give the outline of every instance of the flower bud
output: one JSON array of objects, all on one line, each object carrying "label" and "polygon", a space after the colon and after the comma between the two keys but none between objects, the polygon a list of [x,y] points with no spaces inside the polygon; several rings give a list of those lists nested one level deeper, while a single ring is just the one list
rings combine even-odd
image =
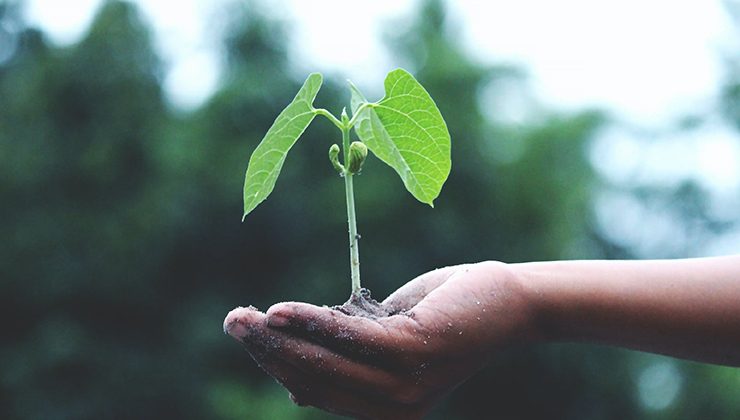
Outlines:
[{"label": "flower bud", "polygon": [[340,152],[340,148],[337,144],[333,144],[330,148],[328,153],[330,161],[335,169],[342,175],[344,171],[344,167],[339,163],[338,156]]},{"label": "flower bud", "polygon": [[356,141],[351,143],[349,150],[349,154],[348,171],[353,174],[360,172],[360,171],[368,153],[368,150],[365,144],[361,142]]}]

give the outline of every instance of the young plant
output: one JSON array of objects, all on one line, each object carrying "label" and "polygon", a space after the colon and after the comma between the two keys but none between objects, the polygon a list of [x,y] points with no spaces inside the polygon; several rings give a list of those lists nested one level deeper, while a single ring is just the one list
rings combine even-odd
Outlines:
[{"label": "young plant", "polygon": [[[342,145],[333,144],[329,150],[329,159],[334,168],[344,180],[348,219],[352,294],[350,300],[360,299],[359,250],[353,187],[353,176],[359,173],[369,150],[398,173],[408,191],[417,199],[432,206],[450,172],[450,136],[440,112],[431,97],[413,76],[403,69],[397,69],[388,73],[384,82],[385,96],[377,102],[369,102],[350,81],[352,118],[343,109],[339,119],[323,108],[314,108],[313,103],[322,83],[322,76],[318,73],[310,74],[294,99],[279,115],[251,156],[246,173],[244,188],[244,218],[271,193],[289,150],[317,115],[325,117],[341,131]],[[351,141],[350,133],[353,128],[360,141]],[[338,161],[341,152],[343,164]]]}]

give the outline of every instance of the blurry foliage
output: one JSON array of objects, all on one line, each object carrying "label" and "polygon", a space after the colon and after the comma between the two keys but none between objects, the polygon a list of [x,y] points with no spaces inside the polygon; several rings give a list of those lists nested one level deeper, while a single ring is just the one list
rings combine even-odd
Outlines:
[{"label": "blurry foliage", "polygon": [[730,75],[722,95],[722,103],[725,116],[739,131],[740,129],[740,61],[733,64],[734,70]]},{"label": "blurry foliage", "polygon": [[[272,381],[221,330],[221,320],[234,305],[254,304],[264,309],[276,300],[304,300],[319,304],[341,303],[349,292],[343,191],[324,154],[336,135],[328,123],[314,124],[295,147],[274,195],[241,225],[241,186],[247,158],[268,126],[299,87],[286,52],[285,28],[261,14],[239,8],[225,34],[226,77],[219,91],[201,108],[185,115],[170,112],[161,89],[162,65],[153,50],[150,31],[132,4],[106,1],[84,39],[72,47],[51,47],[40,31],[26,26],[12,4],[0,4],[0,165],[0,317],[6,321],[0,335],[0,418],[328,418],[323,412],[293,407],[284,391]],[[434,211],[408,197],[393,171],[371,158],[356,183],[359,227],[363,237],[363,278],[380,298],[416,275],[438,266],[488,259],[509,261],[630,255],[614,249],[593,226],[589,206],[598,182],[586,158],[586,147],[606,119],[599,113],[562,114],[545,111],[524,125],[494,123],[486,118],[478,97],[483,88],[495,93],[499,82],[522,74],[513,68],[482,65],[472,60],[455,40],[440,2],[427,2],[405,30],[388,36],[389,46],[429,90],[447,120],[453,139],[453,171]],[[636,395],[638,375],[656,356],[589,346],[553,345],[505,352],[489,368],[465,384],[435,411],[436,418],[734,418],[740,413],[737,370],[675,361],[683,382],[678,399],[665,411],[644,409]],[[316,102],[336,112],[348,92],[330,76]],[[681,208],[701,219],[701,206]],[[730,85],[726,97],[736,97],[737,88]]]}]

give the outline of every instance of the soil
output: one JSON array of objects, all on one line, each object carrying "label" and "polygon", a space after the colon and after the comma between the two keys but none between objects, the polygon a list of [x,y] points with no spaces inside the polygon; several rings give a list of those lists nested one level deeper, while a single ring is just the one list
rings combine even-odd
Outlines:
[{"label": "soil", "polygon": [[333,306],[332,309],[338,310],[348,315],[355,316],[360,316],[372,319],[376,319],[393,315],[393,313],[386,308],[380,303],[371,297],[371,291],[365,288],[361,288],[359,296],[352,294],[350,297],[344,304]]}]

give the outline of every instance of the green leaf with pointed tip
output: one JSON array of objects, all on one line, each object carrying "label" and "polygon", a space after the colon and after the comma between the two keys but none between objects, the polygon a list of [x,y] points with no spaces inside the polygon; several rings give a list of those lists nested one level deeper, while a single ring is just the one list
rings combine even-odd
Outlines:
[{"label": "green leaf with pointed tip", "polygon": [[322,84],[322,76],[318,73],[312,73],[308,77],[294,99],[279,115],[251,156],[246,173],[244,188],[244,215],[242,220],[259,204],[267,198],[273,189],[288,152],[309,125],[316,115],[312,104]]},{"label": "green leaf with pointed tip", "polygon": [[[354,129],[358,136],[377,157],[390,166],[398,173],[407,189],[415,198],[433,207],[433,200],[438,196],[451,168],[450,134],[438,108],[428,93],[411,74],[401,68],[389,72],[385,80],[385,97],[378,102],[364,108],[357,117]],[[355,115],[361,105],[368,102],[355,86],[351,85],[351,108]]]}]

